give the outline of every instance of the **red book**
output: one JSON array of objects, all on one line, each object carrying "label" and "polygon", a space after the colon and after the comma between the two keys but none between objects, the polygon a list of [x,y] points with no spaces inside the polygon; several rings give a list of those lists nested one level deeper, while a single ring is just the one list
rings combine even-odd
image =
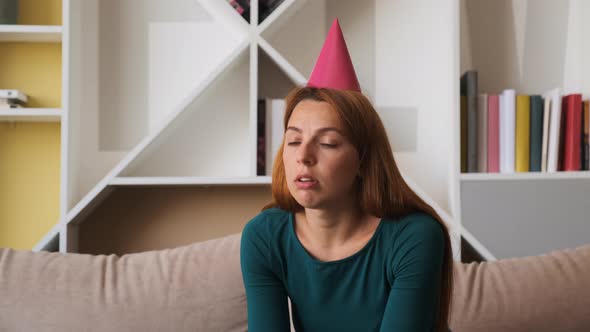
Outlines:
[{"label": "red book", "polygon": [[565,122],[564,144],[563,167],[563,171],[577,171],[581,170],[581,148],[582,138],[581,134],[582,122],[582,105],[581,94],[568,94],[564,99]]},{"label": "red book", "polygon": [[487,147],[488,152],[487,161],[487,173],[499,173],[499,101],[499,95],[488,95],[488,113],[487,126],[488,124],[487,132],[488,136],[487,141],[488,146]]}]

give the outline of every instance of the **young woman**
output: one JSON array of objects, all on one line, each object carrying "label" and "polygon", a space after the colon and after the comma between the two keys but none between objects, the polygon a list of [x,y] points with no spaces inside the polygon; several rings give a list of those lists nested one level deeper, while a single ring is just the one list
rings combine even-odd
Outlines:
[{"label": "young woman", "polygon": [[452,279],[452,256],[448,229],[434,210],[414,193],[404,181],[396,165],[384,127],[376,111],[354,83],[352,89],[313,86],[296,88],[287,96],[284,141],[275,159],[272,177],[272,201],[244,227],[241,242],[241,265],[247,299],[249,332],[289,332],[290,320],[287,296],[291,301],[293,323],[296,331],[393,331],[398,332],[447,331]]}]

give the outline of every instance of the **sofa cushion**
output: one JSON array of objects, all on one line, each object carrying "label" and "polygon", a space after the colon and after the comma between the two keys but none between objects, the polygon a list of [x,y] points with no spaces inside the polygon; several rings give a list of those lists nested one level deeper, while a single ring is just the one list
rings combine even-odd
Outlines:
[{"label": "sofa cushion", "polygon": [[[21,251],[9,249],[0,249],[0,330],[15,331],[221,331],[247,331],[247,307],[239,261],[240,233],[222,238],[171,249],[116,256]],[[450,326],[453,332],[514,331],[590,331],[590,244],[573,249],[557,251],[544,255],[482,263],[454,264],[455,277]]]},{"label": "sofa cushion", "polygon": [[554,251],[544,255],[507,259],[491,262],[465,264],[455,263],[454,268],[455,275],[450,324],[452,332],[515,331],[590,331],[590,244],[571,249]]},{"label": "sofa cushion", "polygon": [[239,262],[239,248],[240,234],[172,249],[131,254],[121,256],[109,255],[70,254],[0,249],[0,331],[225,331],[247,331],[246,301]]}]

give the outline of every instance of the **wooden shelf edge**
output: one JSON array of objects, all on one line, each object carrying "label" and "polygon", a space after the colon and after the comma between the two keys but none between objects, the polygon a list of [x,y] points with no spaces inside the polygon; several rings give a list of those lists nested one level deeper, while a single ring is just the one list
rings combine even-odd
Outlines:
[{"label": "wooden shelf edge", "polygon": [[158,186],[201,185],[205,186],[218,185],[271,185],[271,176],[243,177],[132,177],[126,176],[128,177],[114,177],[109,183],[110,186]]},{"label": "wooden shelf edge", "polygon": [[63,113],[62,109],[56,108],[20,108],[18,109],[0,109],[0,122],[13,121],[41,122],[60,122]]},{"label": "wooden shelf edge", "polygon": [[460,177],[461,181],[481,181],[504,180],[550,180],[573,179],[590,179],[590,171],[561,171],[557,172],[538,172],[516,173],[461,173]]},{"label": "wooden shelf edge", "polygon": [[63,27],[56,25],[0,25],[0,41],[5,42],[56,42],[58,43],[62,41]]}]

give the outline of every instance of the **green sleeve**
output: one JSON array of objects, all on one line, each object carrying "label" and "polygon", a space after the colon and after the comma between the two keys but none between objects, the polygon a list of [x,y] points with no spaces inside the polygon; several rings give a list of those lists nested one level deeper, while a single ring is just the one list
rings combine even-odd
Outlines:
[{"label": "green sleeve", "polygon": [[392,249],[392,271],[394,278],[384,313],[380,330],[382,332],[411,332],[434,331],[436,314],[438,310],[438,303],[440,283],[445,244],[442,226],[433,218],[426,216],[425,218],[415,219],[408,223],[400,232]]},{"label": "green sleeve", "polygon": [[258,332],[290,332],[290,323],[287,298],[287,294],[282,283],[272,270],[270,264],[269,236],[265,237],[264,227],[257,227],[256,220],[254,219],[245,226],[242,233],[240,247],[240,261],[247,300],[248,324],[248,330]]}]

